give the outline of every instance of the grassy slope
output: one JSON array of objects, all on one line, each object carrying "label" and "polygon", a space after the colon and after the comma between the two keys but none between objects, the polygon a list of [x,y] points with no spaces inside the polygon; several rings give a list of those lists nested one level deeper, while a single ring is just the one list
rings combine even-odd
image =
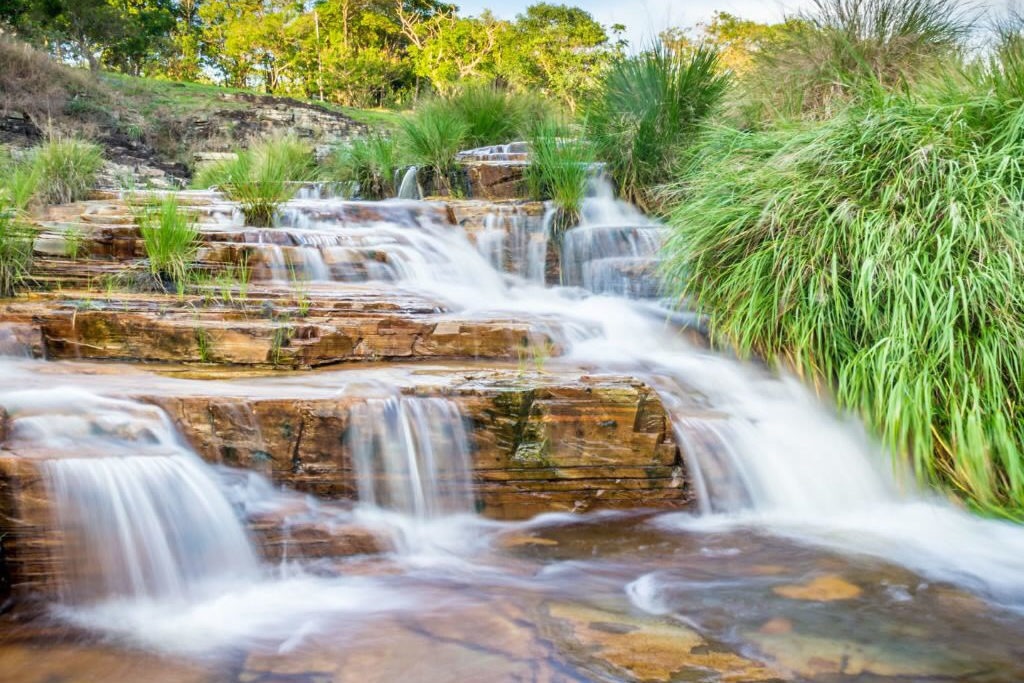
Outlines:
[{"label": "grassy slope", "polygon": [[[135,109],[145,118],[160,115],[170,115],[178,117],[210,111],[229,109],[244,109],[246,105],[245,101],[223,97],[227,95],[241,95],[262,96],[266,94],[250,89],[229,88],[215,85],[136,77],[113,73],[103,73],[101,79],[106,85],[132,103]],[[387,110],[366,110],[341,106],[330,103],[300,98],[290,98],[342,114],[360,123],[379,128],[394,128],[399,118],[399,113]]]}]

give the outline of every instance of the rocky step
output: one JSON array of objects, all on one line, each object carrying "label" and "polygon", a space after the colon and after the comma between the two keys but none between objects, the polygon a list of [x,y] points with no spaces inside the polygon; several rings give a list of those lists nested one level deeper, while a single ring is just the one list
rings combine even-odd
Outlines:
[{"label": "rocky step", "polygon": [[[480,513],[496,519],[522,519],[544,512],[634,508],[684,508],[693,504],[693,493],[665,406],[649,385],[632,377],[609,374],[588,376],[569,366],[536,373],[512,368],[486,370],[452,365],[386,367],[318,372],[287,380],[253,377],[213,383],[152,375],[117,366],[57,366],[55,376],[28,374],[18,382],[27,388],[50,385],[62,373],[81,373],[65,379],[77,384],[93,381],[105,391],[161,406],[196,452],[210,463],[259,472],[281,486],[329,500],[350,501],[356,497],[356,476],[348,434],[352,409],[386,386],[405,395],[446,397],[459,407],[471,442],[474,490]],[[52,524],[49,493],[39,471],[42,460],[69,454],[34,452],[22,442],[5,442],[9,418],[0,411],[0,545],[9,578],[23,592],[52,592],[59,577],[61,539]],[[317,515],[297,497],[249,517],[250,529],[268,560],[284,557],[340,558],[377,552],[388,547],[388,540],[351,522],[340,507],[335,514],[322,504]],[[683,397],[673,411],[688,409],[691,419],[719,420],[698,394]]]},{"label": "rocky step", "polygon": [[[42,474],[44,458],[37,454],[9,451],[0,447],[0,578],[0,595],[18,601],[22,606],[41,605],[57,599],[71,563],[77,560],[65,554],[74,544],[67,543],[63,531],[55,523],[57,516],[49,486]],[[254,544],[266,562],[277,563],[286,560],[338,560],[380,553],[392,549],[392,540],[380,532],[353,522],[349,512],[324,505],[313,508],[297,498],[268,509],[251,512],[244,520]],[[76,576],[81,574],[79,564],[75,569]]]},{"label": "rocky step", "polygon": [[182,300],[172,295],[105,296],[99,294],[80,298],[41,297],[0,307],[0,322],[29,324],[38,329],[44,354],[48,359],[126,360],[135,362],[196,363],[302,368],[345,362],[398,359],[465,358],[515,359],[531,349],[542,349],[545,356],[560,354],[560,325],[556,322],[491,319],[460,319],[442,314],[408,310],[394,311],[346,306],[344,297],[314,306],[314,300],[298,298],[287,309],[268,301],[255,305],[245,302],[230,307],[217,300]]}]

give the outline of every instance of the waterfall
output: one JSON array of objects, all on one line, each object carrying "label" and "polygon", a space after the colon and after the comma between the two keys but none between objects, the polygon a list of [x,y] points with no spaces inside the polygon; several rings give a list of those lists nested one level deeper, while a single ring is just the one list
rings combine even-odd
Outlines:
[{"label": "waterfall", "polygon": [[40,470],[48,486],[55,527],[63,541],[54,552],[61,574],[61,596],[64,603],[78,605],[114,598],[190,600],[214,584],[256,577],[257,559],[241,523],[210,468],[180,442],[165,414],[159,408],[130,401],[108,398],[73,389],[12,392],[0,396],[0,403],[11,417],[9,441],[19,453],[41,459]]},{"label": "waterfall", "polygon": [[581,286],[596,293],[621,295],[636,298],[653,298],[659,295],[659,284],[655,274],[658,254],[665,237],[665,229],[651,221],[631,205],[616,199],[609,183],[601,178],[591,178],[588,193],[582,205],[580,225],[567,231],[563,238],[562,253],[563,283],[570,285]]},{"label": "waterfall", "polygon": [[347,440],[356,470],[360,502],[369,506],[390,510],[424,520],[474,511],[470,447],[462,415],[456,405],[448,399],[438,398],[391,397],[369,399],[351,409]]},{"label": "waterfall", "polygon": [[402,199],[421,199],[421,193],[418,184],[418,168],[412,165],[405,173],[403,177],[397,193],[397,198]]}]

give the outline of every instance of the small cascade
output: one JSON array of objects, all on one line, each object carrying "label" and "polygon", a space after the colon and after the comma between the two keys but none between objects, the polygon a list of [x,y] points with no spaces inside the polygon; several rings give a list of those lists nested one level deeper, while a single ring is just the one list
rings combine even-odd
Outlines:
[{"label": "small cascade", "polygon": [[581,206],[581,224],[565,233],[562,246],[562,267],[564,284],[580,286],[596,293],[621,295],[633,298],[653,298],[658,296],[660,287],[656,275],[658,253],[665,237],[665,229],[649,220],[633,206],[616,199],[609,183],[605,179],[591,179],[588,195]]},{"label": "small cascade", "polygon": [[462,416],[456,404],[445,398],[390,397],[369,399],[351,409],[347,439],[357,473],[359,500],[365,505],[401,513],[419,520],[427,520],[474,511],[470,447]]},{"label": "small cascade", "polygon": [[397,198],[402,199],[411,199],[416,200],[421,199],[422,195],[418,183],[418,168],[412,165],[405,173],[398,188]]},{"label": "small cascade", "polygon": [[40,461],[40,469],[50,493],[54,524],[62,539],[54,555],[60,570],[62,602],[74,606],[112,598],[189,600],[200,595],[214,584],[256,578],[257,559],[242,525],[210,468],[180,442],[164,412],[158,408],[125,400],[107,398],[71,389],[14,392],[0,395],[0,403],[10,415],[9,444],[19,452]]},{"label": "small cascade", "polygon": [[30,336],[38,336],[38,331],[23,325],[3,323],[0,327],[0,357],[22,357],[31,358],[33,354],[33,346]]},{"label": "small cascade", "polygon": [[495,270],[514,274],[530,282],[544,284],[548,243],[547,223],[542,217],[532,216],[513,207],[497,207],[484,218],[484,229],[475,235],[477,250],[484,256]]}]

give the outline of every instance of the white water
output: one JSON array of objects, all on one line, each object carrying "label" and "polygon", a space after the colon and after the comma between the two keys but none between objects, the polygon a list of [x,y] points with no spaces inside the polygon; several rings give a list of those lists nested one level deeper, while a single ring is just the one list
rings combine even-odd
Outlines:
[{"label": "white water", "polygon": [[405,173],[399,186],[397,196],[398,199],[420,199],[422,195],[418,183],[418,168],[412,165]]},{"label": "white water", "polygon": [[11,422],[10,444],[39,455],[63,540],[57,559],[63,567],[62,599],[69,604],[84,604],[112,598],[187,600],[209,591],[212,585],[254,579],[258,566],[244,529],[209,468],[180,443],[161,409],[129,401],[102,397],[75,389],[22,391],[0,394],[0,403],[8,412]]},{"label": "white water", "polygon": [[562,251],[563,282],[568,285],[581,286],[593,292],[640,298],[652,298],[658,296],[658,283],[654,273],[658,252],[665,238],[664,228],[652,222],[632,206],[615,199],[611,187],[607,182],[595,178],[590,181],[587,198],[582,207],[580,224],[566,232],[563,238]]},{"label": "white water", "polygon": [[392,396],[387,398],[371,398],[351,408],[347,438],[356,469],[360,503],[394,511],[421,519],[428,519],[473,511],[472,483],[469,442],[458,406],[448,399]]},{"label": "white water", "polygon": [[[392,240],[388,263],[405,282],[448,301],[464,315],[555,319],[577,332],[565,339],[571,347],[566,357],[549,361],[587,369],[587,373],[621,372],[643,377],[656,389],[673,417],[680,443],[687,445],[688,470],[706,498],[700,514],[663,514],[654,521],[665,528],[725,534],[741,526],[847,552],[874,555],[912,567],[923,575],[964,585],[993,600],[1018,607],[1024,605],[1024,530],[1012,524],[980,519],[918,491],[852,421],[839,417],[795,379],[690,346],[674,327],[665,323],[668,312],[612,296],[583,296],[573,289],[546,289],[524,280],[509,285],[459,231],[440,225],[405,226],[388,224],[336,230],[352,236],[363,230]],[[404,525],[407,540],[429,536],[449,551],[471,552],[485,542],[480,524],[450,523],[472,511],[472,500],[446,498],[440,483],[450,479],[437,457],[464,457],[456,419],[448,408],[408,403],[417,399],[386,398],[355,410],[350,437],[360,474],[360,499]],[[243,581],[219,597],[197,600],[170,613],[147,601],[118,601],[72,615],[77,621],[165,647],[198,650],[261,635],[276,637],[316,628],[323,613],[367,614],[401,608],[402,598],[358,580],[316,580],[302,576],[274,581]],[[668,610],[658,599],[658,575],[647,575],[629,586],[629,595],[640,608],[660,613]],[[611,215],[628,216],[631,210],[602,196],[585,204],[584,213],[598,223]],[[30,421],[15,424],[17,438],[48,431],[45,418],[35,428]],[[80,449],[78,437],[50,447]],[[442,416],[448,427],[434,429],[431,414]],[[434,441],[436,433],[444,434],[441,445]],[[300,615],[301,627],[288,620]],[[693,402],[694,390],[705,397]]]}]

